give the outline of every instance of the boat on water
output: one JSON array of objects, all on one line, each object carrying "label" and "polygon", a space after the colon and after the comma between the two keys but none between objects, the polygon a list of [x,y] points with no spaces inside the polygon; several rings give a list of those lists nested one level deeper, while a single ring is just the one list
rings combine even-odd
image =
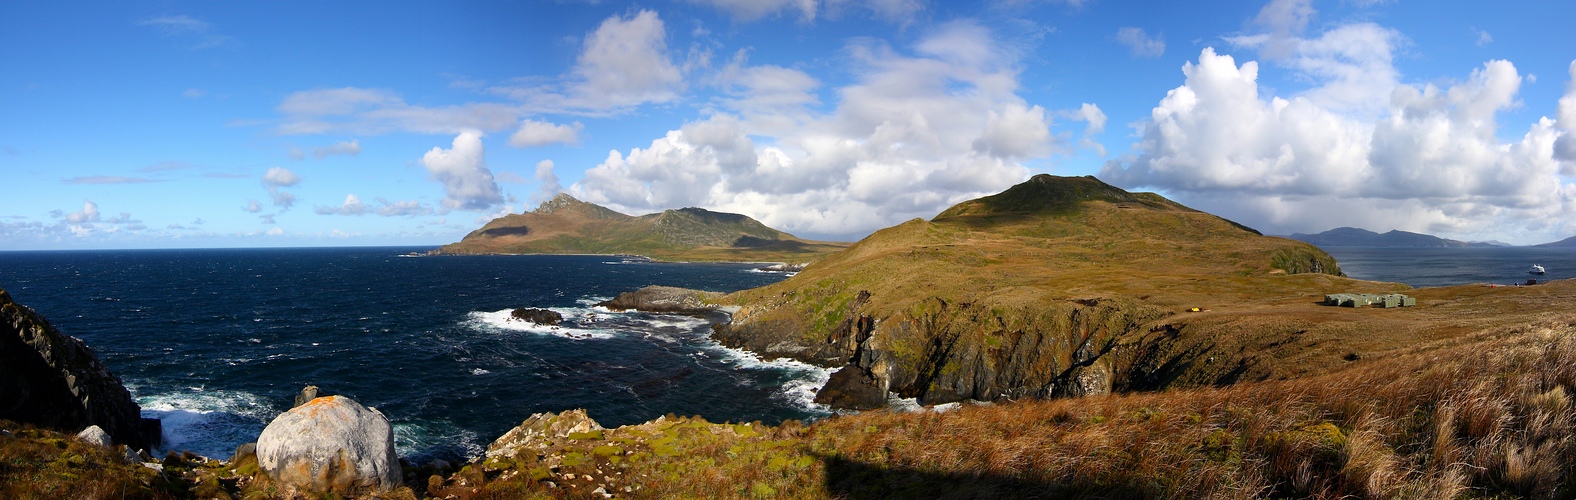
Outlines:
[{"label": "boat on water", "polygon": [[1547,273],[1544,267],[1540,265],[1534,264],[1528,269],[1527,273],[1535,275],[1543,275]]}]

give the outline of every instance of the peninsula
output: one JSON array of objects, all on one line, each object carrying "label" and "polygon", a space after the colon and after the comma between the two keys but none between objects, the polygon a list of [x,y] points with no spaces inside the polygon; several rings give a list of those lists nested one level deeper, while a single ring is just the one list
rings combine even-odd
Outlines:
[{"label": "peninsula", "polygon": [[746,215],[711,211],[699,208],[685,208],[632,217],[561,193],[532,211],[497,218],[465,236],[461,241],[440,247],[434,253],[444,255],[484,254],[631,254],[672,261],[717,261],[805,263],[845,248],[848,244],[805,240],[767,226]]}]

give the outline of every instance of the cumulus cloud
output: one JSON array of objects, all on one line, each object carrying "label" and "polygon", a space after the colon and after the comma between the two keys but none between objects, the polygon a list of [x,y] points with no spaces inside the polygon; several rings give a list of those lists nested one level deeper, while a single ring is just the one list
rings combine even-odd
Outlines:
[{"label": "cumulus cloud", "polygon": [[433,179],[443,184],[445,189],[445,197],[441,204],[444,209],[475,210],[487,210],[505,201],[491,171],[485,166],[484,149],[479,131],[471,130],[459,133],[452,142],[451,149],[434,148],[426,153],[419,161],[428,171]]},{"label": "cumulus cloud", "polygon": [[[1141,140],[1133,146],[1137,154],[1106,163],[1101,176],[1122,186],[1158,188],[1205,208],[1271,232],[1320,231],[1343,225],[1428,232],[1469,237],[1493,230],[1500,239],[1539,240],[1576,229],[1552,225],[1556,215],[1576,211],[1576,186],[1562,183],[1556,145],[1562,125],[1546,117],[1531,125],[1519,139],[1503,143],[1497,136],[1496,114],[1515,105],[1522,78],[1510,61],[1490,61],[1472,71],[1468,79],[1447,87],[1399,84],[1387,53],[1356,57],[1328,57],[1384,38],[1383,30],[1368,24],[1339,27],[1314,40],[1292,40],[1291,66],[1319,84],[1307,92],[1289,97],[1262,96],[1257,81],[1260,67],[1253,60],[1237,65],[1232,57],[1204,48],[1197,62],[1183,66],[1184,84],[1167,93],[1140,128]],[[1376,118],[1355,104],[1373,95],[1387,95],[1385,110]],[[1379,76],[1356,75],[1382,60]],[[1389,45],[1375,44],[1369,50],[1388,50]],[[1319,60],[1330,64],[1307,64],[1302,60]]]},{"label": "cumulus cloud", "polygon": [[91,201],[84,201],[84,205],[81,211],[64,215],[65,221],[71,224],[83,224],[97,222],[102,218],[97,204]]},{"label": "cumulus cloud", "polygon": [[678,99],[677,91],[682,83],[682,75],[667,53],[666,33],[664,24],[655,11],[643,10],[629,18],[615,16],[607,19],[593,32],[587,35],[574,72],[581,80],[572,90],[572,98],[591,107],[602,108],[614,108],[652,102],[666,102]]},{"label": "cumulus cloud", "polygon": [[1128,48],[1135,57],[1161,57],[1165,51],[1165,41],[1159,36],[1151,36],[1142,29],[1135,27],[1123,27],[1118,30],[1116,36],[1117,41]]},{"label": "cumulus cloud", "polygon": [[242,210],[251,213],[259,213],[262,209],[262,205],[258,201],[249,199],[246,205],[242,207]]},{"label": "cumulus cloud", "polygon": [[394,216],[412,216],[427,215],[434,213],[432,209],[413,200],[409,201],[392,202],[382,198],[375,198],[376,206],[370,206],[363,203],[355,194],[348,194],[341,206],[335,207],[321,205],[314,207],[314,212],[320,215],[343,215],[356,216],[368,214],[372,214],[389,217]]},{"label": "cumulus cloud", "polygon": [[316,159],[322,159],[329,156],[338,155],[355,156],[361,152],[361,148],[357,140],[351,140],[349,141],[342,141],[331,145],[313,149],[312,155]]},{"label": "cumulus cloud", "polygon": [[274,205],[287,209],[293,205],[296,200],[295,194],[283,190],[282,188],[296,186],[300,181],[300,177],[290,170],[280,167],[272,167],[267,170],[262,178],[262,182],[272,199]]},{"label": "cumulus cloud", "polygon": [[1555,155],[1563,162],[1562,173],[1566,175],[1576,175],[1576,61],[1572,61],[1569,68],[1570,79],[1567,84],[1567,90],[1563,97],[1558,101],[1557,122],[1563,133],[1555,144]]},{"label": "cumulus cloud", "polygon": [[536,147],[554,144],[563,144],[574,145],[579,143],[579,135],[583,128],[582,124],[578,122],[567,125],[535,120],[524,120],[518,130],[510,136],[509,145],[516,147]]},{"label": "cumulus cloud", "polygon": [[537,197],[532,201],[539,202],[550,199],[563,191],[560,181],[554,170],[555,164],[550,160],[543,160],[536,165],[534,176],[541,184]]},{"label": "cumulus cloud", "polygon": [[[630,212],[647,212],[690,205],[749,214],[775,227],[824,236],[854,236],[915,217],[931,217],[953,203],[1005,188],[1030,174],[1019,162],[1053,153],[1058,143],[1050,130],[1053,114],[1018,97],[1016,56],[975,23],[959,22],[945,25],[917,41],[910,56],[878,42],[857,39],[848,46],[854,82],[834,90],[839,99],[831,111],[818,111],[809,105],[819,102],[803,92],[817,84],[808,77],[783,87],[738,83],[731,86],[723,111],[671,131],[644,148],[612,152],[569,190],[580,198]],[[798,118],[779,122],[756,120],[755,115],[774,106]],[[740,66],[735,75],[746,75],[752,68]]]}]

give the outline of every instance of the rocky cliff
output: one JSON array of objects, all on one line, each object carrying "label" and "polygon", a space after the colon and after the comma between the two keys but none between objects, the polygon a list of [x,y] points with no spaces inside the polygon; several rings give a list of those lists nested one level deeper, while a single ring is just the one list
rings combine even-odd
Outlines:
[{"label": "rocky cliff", "polygon": [[717,326],[715,337],[725,344],[840,369],[817,398],[836,407],[869,408],[884,405],[888,391],[926,403],[1073,396],[1177,383],[1206,384],[1243,377],[1268,377],[1270,370],[1235,367],[1231,363],[1250,364],[1242,352],[1222,353],[1196,339],[1240,327],[1245,318],[1227,319],[1207,327],[1184,328],[1194,317],[1178,314],[1189,310],[1228,309],[1296,296],[1340,280],[1338,264],[1325,253],[1306,243],[1264,236],[1239,224],[1191,209],[1151,193],[1130,193],[1090,177],[1070,178],[1040,175],[997,195],[960,203],[928,221],[918,219],[878,232],[781,283],[724,297],[718,302],[739,307],[730,323]]},{"label": "rocky cliff", "polygon": [[160,432],[157,419],[146,421],[140,417],[140,409],[119,379],[97,360],[92,350],[80,340],[63,334],[31,309],[14,302],[7,292],[0,290],[0,368],[0,418],[73,432],[95,424],[108,433],[116,443],[125,444],[134,449],[145,449],[158,444]]}]

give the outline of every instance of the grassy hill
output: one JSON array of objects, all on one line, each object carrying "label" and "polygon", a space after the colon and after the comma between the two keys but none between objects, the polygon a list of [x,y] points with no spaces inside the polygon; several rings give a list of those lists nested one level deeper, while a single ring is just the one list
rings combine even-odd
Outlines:
[{"label": "grassy hill", "polygon": [[531,212],[507,215],[493,220],[455,243],[439,247],[437,254],[632,254],[667,260],[694,261],[756,261],[807,262],[847,246],[843,244],[804,240],[766,226],[751,218],[740,214],[714,212],[698,208],[686,208],[641,216],[630,216],[561,194]]},{"label": "grassy hill", "polygon": [[1273,237],[1149,193],[1129,193],[1090,177],[1070,178],[1041,175],[996,195],[961,203],[928,221],[916,219],[878,232],[781,283],[737,293],[722,299],[742,308],[715,336],[727,344],[843,369],[822,393],[823,401],[856,408],[880,406],[886,389],[928,403],[1066,396],[1117,391],[1219,384],[1321,371],[1349,353],[1323,349],[1290,351],[1274,362],[1275,350],[1261,350],[1295,332],[1329,330],[1322,307],[1306,311],[1315,321],[1300,321],[1260,312],[1267,307],[1312,305],[1323,293],[1400,291],[1404,285],[1355,281],[1342,277],[1334,259],[1310,244]]}]

